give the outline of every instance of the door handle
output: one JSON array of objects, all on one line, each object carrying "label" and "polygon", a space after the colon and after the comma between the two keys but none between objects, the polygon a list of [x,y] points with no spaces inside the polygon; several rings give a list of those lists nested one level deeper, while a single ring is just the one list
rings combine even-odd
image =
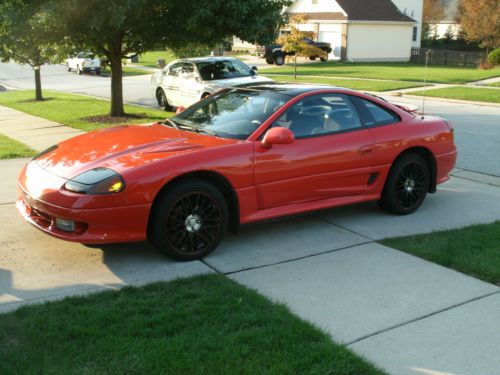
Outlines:
[{"label": "door handle", "polygon": [[360,155],[366,155],[371,154],[373,150],[373,146],[371,145],[365,145],[367,146],[363,146],[357,150]]}]

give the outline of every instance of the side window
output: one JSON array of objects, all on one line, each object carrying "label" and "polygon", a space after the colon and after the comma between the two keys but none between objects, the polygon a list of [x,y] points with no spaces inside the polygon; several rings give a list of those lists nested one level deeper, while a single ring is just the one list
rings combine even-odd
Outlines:
[{"label": "side window", "polygon": [[184,75],[189,75],[194,73],[194,68],[192,64],[190,63],[184,62],[186,63],[182,63],[182,69],[181,74]]},{"label": "side window", "polygon": [[183,63],[176,63],[170,67],[168,72],[167,75],[172,76],[180,76],[181,73],[183,69]]},{"label": "side window", "polygon": [[357,97],[354,100],[356,101],[359,107],[360,112],[363,114],[364,120],[366,126],[374,126],[385,125],[395,123],[400,121],[400,118],[396,114],[389,110],[384,108],[368,100]]},{"label": "side window", "polygon": [[289,128],[294,134],[296,138],[303,138],[338,132],[361,128],[361,122],[357,113],[353,105],[347,96],[342,94],[321,94],[308,97],[295,104],[282,115],[273,125],[273,127],[279,126]]}]

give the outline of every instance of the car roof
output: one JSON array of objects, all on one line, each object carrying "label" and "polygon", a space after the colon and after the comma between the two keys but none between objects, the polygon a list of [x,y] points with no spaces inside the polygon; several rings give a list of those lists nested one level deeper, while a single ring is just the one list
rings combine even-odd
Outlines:
[{"label": "car roof", "polygon": [[341,87],[326,85],[297,84],[293,84],[281,83],[275,82],[277,83],[269,83],[253,84],[236,87],[241,88],[252,90],[265,91],[270,91],[288,95],[295,96],[308,92],[320,91],[329,90],[350,92],[354,92],[353,90]]}]

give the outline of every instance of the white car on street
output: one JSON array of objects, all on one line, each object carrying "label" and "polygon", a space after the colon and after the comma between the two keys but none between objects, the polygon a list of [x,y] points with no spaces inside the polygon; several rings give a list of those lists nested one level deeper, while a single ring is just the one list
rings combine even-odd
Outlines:
[{"label": "white car on street", "polygon": [[101,63],[100,59],[94,56],[93,54],[85,52],[80,52],[75,56],[71,57],[66,60],[66,63],[68,71],[75,70],[79,76],[82,72],[93,72],[98,75],[100,74],[101,70]]},{"label": "white car on street", "polygon": [[274,82],[271,79],[258,76],[255,67],[251,68],[240,60],[228,57],[206,57],[202,58],[193,58],[177,60],[170,63],[160,71],[154,74],[151,79],[151,84],[152,94],[157,100],[160,107],[166,110],[171,110],[175,107],[187,107],[203,98],[216,92],[224,88],[252,84]]}]

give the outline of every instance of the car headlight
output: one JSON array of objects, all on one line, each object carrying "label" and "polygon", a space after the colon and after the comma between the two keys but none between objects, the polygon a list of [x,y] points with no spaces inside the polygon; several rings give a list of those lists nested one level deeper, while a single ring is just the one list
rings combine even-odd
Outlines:
[{"label": "car headlight", "polygon": [[103,194],[108,194],[119,193],[125,189],[125,182],[121,175],[108,168],[99,167],[85,172],[67,181],[64,186],[64,189],[74,193],[98,195]]}]

